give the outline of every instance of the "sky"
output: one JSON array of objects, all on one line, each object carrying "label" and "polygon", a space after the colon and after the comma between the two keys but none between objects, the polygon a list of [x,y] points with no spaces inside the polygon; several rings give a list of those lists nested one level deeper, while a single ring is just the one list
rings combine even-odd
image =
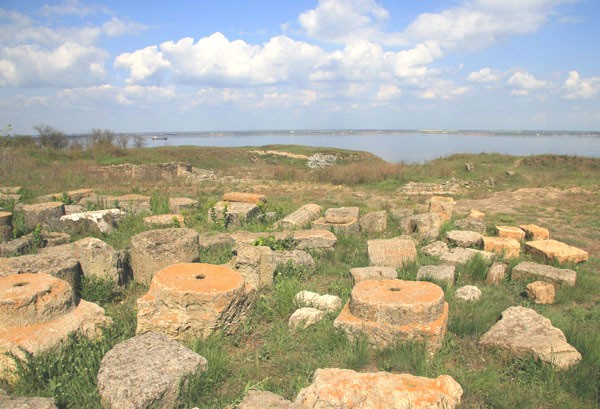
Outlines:
[{"label": "sky", "polygon": [[383,129],[600,130],[600,0],[293,0],[258,0],[96,1],[74,0],[58,1],[0,0],[0,131],[31,134],[35,125],[47,124],[72,134],[99,128],[122,132],[290,129]]}]

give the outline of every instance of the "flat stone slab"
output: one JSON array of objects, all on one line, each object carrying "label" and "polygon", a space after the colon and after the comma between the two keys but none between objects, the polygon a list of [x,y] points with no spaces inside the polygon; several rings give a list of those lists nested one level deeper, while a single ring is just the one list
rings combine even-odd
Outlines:
[{"label": "flat stone slab", "polygon": [[480,233],[472,231],[453,230],[446,232],[446,238],[448,242],[455,246],[462,247],[481,247],[483,241],[483,237]]},{"label": "flat stone slab", "polygon": [[477,217],[469,217],[462,219],[454,221],[454,226],[456,229],[468,231],[473,231],[477,232],[481,234],[486,234],[487,228],[486,224],[481,218]]},{"label": "flat stone slab", "polygon": [[131,338],[118,344],[104,356],[101,362],[97,380],[98,390],[103,406],[110,409],[151,408],[172,408],[176,406],[180,391],[180,385],[186,377],[198,374],[206,370],[207,360],[165,335],[158,333],[148,333]]},{"label": "flat stone slab", "polygon": [[344,224],[352,222],[357,220],[359,216],[359,207],[340,207],[338,208],[328,208],[325,212],[324,222],[328,223],[337,224]]},{"label": "flat stone slab", "polygon": [[525,307],[510,307],[502,313],[502,319],[495,324],[481,337],[480,344],[487,346],[493,346],[510,351],[516,355],[532,354],[535,358],[551,364],[561,370],[567,369],[577,364],[582,358],[580,353],[571,345],[567,342],[566,338],[561,330],[552,326],[551,321],[533,310]]},{"label": "flat stone slab", "polygon": [[362,267],[354,268],[350,269],[350,273],[352,277],[354,285],[364,280],[380,280],[393,279],[397,278],[397,272],[394,268],[390,267],[380,266],[372,266],[368,267]]},{"label": "flat stone slab", "polygon": [[169,198],[169,208],[170,212],[175,214],[179,214],[184,211],[188,211],[198,207],[199,203],[197,200],[189,198],[184,197],[182,198]]},{"label": "flat stone slab", "polygon": [[511,238],[516,240],[521,241],[525,239],[525,231],[517,227],[511,226],[495,226],[497,233],[498,237],[505,238]]},{"label": "flat stone slab", "polygon": [[417,277],[416,277],[418,281],[425,281],[430,280],[447,283],[448,285],[452,285],[454,283],[455,275],[455,266],[451,265],[430,265],[428,266],[420,266],[417,273]]},{"label": "flat stone slab", "polygon": [[472,258],[478,255],[485,261],[490,261],[494,258],[494,254],[490,252],[467,248],[454,248],[448,252],[441,255],[440,259],[443,263],[455,266],[459,266],[467,264]]},{"label": "flat stone slab", "polygon": [[519,257],[520,253],[520,242],[513,238],[494,237],[484,236],[483,239],[483,250],[494,253],[499,256],[503,256],[506,258],[515,258]]},{"label": "flat stone slab", "polygon": [[460,385],[451,377],[447,375],[442,375],[434,379],[406,374],[400,374],[385,372],[360,373],[347,369],[326,368],[316,370],[313,379],[313,383],[299,392],[295,402],[309,408],[319,409],[344,408],[401,409],[429,409],[438,408],[453,409],[460,404],[463,391]]},{"label": "flat stone slab", "polygon": [[307,226],[314,220],[318,218],[321,213],[322,209],[320,205],[314,204],[306,204],[295,211],[274,224],[274,228],[293,229],[301,229]]},{"label": "flat stone slab", "polygon": [[558,285],[565,285],[571,287],[575,286],[577,277],[577,272],[569,269],[562,269],[547,265],[540,264],[533,262],[521,262],[512,269],[511,280],[540,280],[552,283]]},{"label": "flat stone slab", "polygon": [[74,213],[60,217],[60,224],[62,228],[68,231],[84,232],[89,230],[104,233],[111,233],[116,227],[121,218],[126,215],[119,209],[107,209],[105,210],[91,211],[78,213]]},{"label": "flat stone slab", "polygon": [[313,249],[329,249],[335,246],[337,239],[334,233],[325,229],[308,229],[306,230],[293,230],[273,233],[263,232],[256,233],[239,230],[231,233],[230,236],[235,243],[252,245],[258,238],[265,238],[271,235],[278,239],[282,240],[291,237],[297,242],[295,248],[300,250]]},{"label": "flat stone slab", "polygon": [[183,216],[179,214],[162,214],[160,215],[156,215],[148,216],[144,218],[144,223],[149,226],[158,227],[185,227],[185,221]]},{"label": "flat stone slab", "polygon": [[569,262],[574,263],[578,263],[587,261],[589,256],[588,252],[555,240],[550,239],[546,240],[530,241],[526,243],[526,248],[528,253],[534,256],[540,257],[549,261],[556,260],[558,263],[563,264]]},{"label": "flat stone slab", "polygon": [[311,225],[313,229],[322,229],[329,230],[336,234],[340,235],[345,235],[358,234],[360,230],[359,221],[356,219],[343,223],[336,223],[328,222],[324,217],[313,221]]},{"label": "flat stone slab", "polygon": [[399,268],[408,262],[415,261],[417,256],[415,244],[412,240],[399,238],[395,238],[389,239],[368,240],[368,254],[370,266],[383,266],[395,268]]},{"label": "flat stone slab", "polygon": [[232,202],[240,202],[256,204],[265,203],[267,202],[267,198],[265,195],[252,193],[233,192],[229,192],[224,194],[222,198],[223,201]]},{"label": "flat stone slab", "polygon": [[519,228],[525,231],[527,239],[536,241],[541,240],[548,240],[550,235],[548,229],[538,226],[534,224],[529,224],[525,225],[519,225]]}]

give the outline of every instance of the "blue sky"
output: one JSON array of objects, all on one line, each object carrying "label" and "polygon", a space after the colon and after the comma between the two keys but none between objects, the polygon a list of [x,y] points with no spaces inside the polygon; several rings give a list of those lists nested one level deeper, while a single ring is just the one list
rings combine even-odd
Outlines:
[{"label": "blue sky", "polygon": [[17,133],[32,133],[33,125],[48,124],[73,133],[102,127],[120,132],[157,131],[356,128],[537,129],[600,130],[600,2],[596,0],[511,0],[399,1],[395,0],[195,1],[50,1],[4,0],[0,2],[0,129],[10,124]]}]

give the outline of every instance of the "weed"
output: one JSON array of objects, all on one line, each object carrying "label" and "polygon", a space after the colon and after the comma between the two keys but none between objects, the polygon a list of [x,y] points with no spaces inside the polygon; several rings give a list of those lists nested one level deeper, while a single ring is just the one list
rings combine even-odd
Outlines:
[{"label": "weed", "polygon": [[114,280],[91,275],[82,277],[81,282],[81,299],[103,305],[113,302],[118,294],[116,290],[117,286]]},{"label": "weed", "polygon": [[153,215],[166,214],[170,212],[169,203],[169,199],[168,195],[164,194],[164,193],[158,190],[154,190],[151,195],[150,199],[150,203],[151,211]]},{"label": "weed", "polygon": [[261,237],[255,240],[253,244],[255,246],[266,246],[276,251],[283,250],[292,250],[296,248],[298,242],[291,234],[283,239],[278,239],[273,236],[274,235],[270,235],[266,237]]}]

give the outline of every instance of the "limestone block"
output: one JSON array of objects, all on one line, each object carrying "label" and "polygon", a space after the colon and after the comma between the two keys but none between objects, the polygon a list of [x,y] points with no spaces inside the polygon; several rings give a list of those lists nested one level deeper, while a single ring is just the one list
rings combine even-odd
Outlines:
[{"label": "limestone block", "polygon": [[0,408],[23,409],[57,409],[54,398],[32,397],[12,397],[7,394],[4,390],[0,389]]},{"label": "limestone block", "polygon": [[0,241],[0,257],[9,257],[24,254],[35,245],[34,240],[33,234],[29,234],[19,237],[19,238],[2,243]]},{"label": "limestone block", "polygon": [[199,244],[200,248],[209,250],[222,248],[234,246],[236,242],[232,235],[228,233],[218,233],[209,235],[201,234],[199,237]]},{"label": "limestone block", "polygon": [[526,243],[527,252],[535,257],[539,257],[549,261],[556,260],[558,263],[563,264],[568,262],[577,263],[587,261],[589,256],[588,252],[555,240],[551,239],[547,240],[531,241]]},{"label": "limestone block", "polygon": [[395,268],[403,267],[404,263],[415,261],[417,256],[415,244],[413,241],[406,239],[395,238],[391,239],[368,240],[368,253],[370,265],[375,266],[385,266]]},{"label": "limestone block", "polygon": [[431,196],[429,204],[429,212],[438,214],[442,222],[448,221],[451,219],[455,203],[453,198],[449,197],[437,196]]},{"label": "limestone block", "polygon": [[95,195],[95,191],[92,189],[83,188],[83,189],[72,190],[70,191],[58,193],[54,193],[43,196],[37,199],[41,202],[63,201],[63,197],[67,199],[74,203],[80,202],[83,198],[87,198],[91,197]]},{"label": "limestone block", "polygon": [[394,268],[390,267],[380,266],[371,266],[369,267],[364,267],[354,268],[350,269],[350,273],[352,277],[353,283],[355,285],[360,282],[364,280],[380,280],[393,279],[397,278],[397,272]]},{"label": "limestone block", "polygon": [[120,209],[106,209],[105,210],[91,211],[66,215],[60,217],[60,225],[63,230],[75,232],[79,233],[91,231],[94,232],[109,233],[113,231],[117,226],[119,222],[125,215]]},{"label": "limestone block", "polygon": [[502,263],[496,263],[498,262],[492,264],[486,276],[486,283],[492,285],[497,285],[504,281],[506,277],[507,271],[507,265]]},{"label": "limestone block", "polygon": [[454,409],[460,404],[463,391],[460,385],[451,377],[447,375],[442,375],[436,378],[419,377],[414,375],[383,372],[360,373],[347,369],[326,368],[316,370],[313,379],[313,383],[299,392],[295,402],[308,408],[321,409],[342,408],[397,409],[431,409],[435,408]]},{"label": "limestone block", "polygon": [[257,204],[266,203],[267,199],[265,195],[260,194],[248,193],[234,192],[224,193],[222,200],[229,202],[239,202]]},{"label": "limestone block", "polygon": [[493,253],[469,248],[454,248],[448,252],[441,255],[440,259],[442,263],[452,265],[457,267],[463,265],[467,264],[472,258],[478,255],[485,261],[491,261],[495,255]]},{"label": "limestone block", "polygon": [[425,281],[432,280],[436,282],[443,282],[449,285],[453,285],[455,276],[455,266],[449,265],[431,265],[427,266],[420,266],[417,273],[417,281]]},{"label": "limestone block", "polygon": [[182,197],[184,198],[169,198],[169,208],[171,213],[178,214],[182,213],[184,211],[188,211],[197,208],[199,205],[199,201],[189,198]]},{"label": "limestone block", "polygon": [[527,239],[535,241],[542,240],[549,240],[549,230],[545,228],[538,226],[534,224],[528,224],[526,225],[519,225],[519,228],[525,231]]},{"label": "limestone block", "polygon": [[228,334],[241,322],[251,303],[250,293],[241,274],[226,266],[196,263],[170,265],[154,275],[147,294],[138,299],[137,329],[136,334],[151,332],[163,332],[177,339],[196,338],[204,339],[214,332],[220,330]]},{"label": "limestone block", "polygon": [[493,346],[507,350],[516,355],[532,354],[535,358],[551,364],[560,370],[567,369],[577,364],[581,359],[581,354],[571,345],[567,341],[563,333],[560,329],[553,327],[550,320],[531,309],[520,307],[510,307],[502,313],[502,318],[489,329],[480,339],[480,344],[487,346]]},{"label": "limestone block", "polygon": [[555,290],[554,285],[541,281],[537,281],[531,283],[526,286],[526,292],[529,298],[537,304],[553,304],[555,300]]},{"label": "limestone block", "polygon": [[103,202],[107,205],[104,207],[111,206],[117,207],[122,210],[128,213],[136,213],[151,212],[151,205],[150,203],[151,197],[149,196],[138,194],[126,194],[128,195],[116,196],[107,196],[103,198]]},{"label": "limestone block", "polygon": [[390,213],[391,217],[399,221],[401,221],[413,215],[414,213],[413,209],[407,208],[393,207],[390,209]]},{"label": "limestone block", "polygon": [[57,253],[43,253],[6,258],[0,258],[0,277],[13,274],[40,273],[48,274],[67,282],[77,291],[79,288],[82,271],[78,260],[71,254]]},{"label": "limestone block", "polygon": [[366,233],[379,233],[384,232],[387,228],[387,212],[384,210],[367,213],[360,218],[359,222],[360,230]]},{"label": "limestone block", "polygon": [[484,219],[485,215],[486,214],[476,209],[471,209],[469,213],[468,217],[478,219]]},{"label": "limestone block", "polygon": [[498,236],[502,238],[511,238],[516,240],[521,241],[525,239],[525,232],[518,227],[510,226],[495,226]]},{"label": "limestone block", "polygon": [[301,250],[278,250],[273,252],[273,260],[276,265],[285,265],[289,263],[300,266],[311,268],[315,266],[315,260],[310,254],[305,251]]},{"label": "limestone block", "polygon": [[[311,229],[307,230],[297,230],[293,231],[292,236],[297,242],[296,248],[304,250],[309,249],[330,249],[334,247],[337,241],[336,237],[331,231],[320,229]],[[284,235],[280,236],[276,235],[277,238],[285,238]]]},{"label": "limestone block", "polygon": [[65,215],[64,203],[60,202],[48,202],[36,204],[23,205],[22,209],[23,213],[25,227],[30,230],[33,230],[37,224],[54,228],[58,226],[60,218]]},{"label": "limestone block", "polygon": [[50,232],[42,229],[41,234],[42,243],[44,247],[51,247],[58,246],[69,243],[72,237],[67,233],[61,232]]},{"label": "limestone block", "polygon": [[455,292],[453,296],[457,299],[465,301],[476,301],[480,299],[482,294],[480,289],[478,287],[469,285],[458,288]]},{"label": "limestone block", "polygon": [[405,233],[408,234],[416,233],[417,237],[421,240],[428,242],[434,241],[439,235],[439,231],[441,224],[441,219],[437,213],[426,213],[408,217],[402,221],[402,228]]},{"label": "limestone block", "polygon": [[275,223],[275,228],[292,229],[301,229],[307,226],[314,220],[318,218],[322,210],[320,206],[316,204],[307,204]]},{"label": "limestone block", "polygon": [[169,228],[152,230],[140,233],[131,238],[130,261],[134,279],[141,282],[149,282],[154,274],[167,266],[178,263],[187,263],[199,260],[198,239],[198,234],[194,229],[180,228]]},{"label": "limestone block", "polygon": [[454,221],[454,227],[459,230],[472,231],[477,232],[481,234],[486,234],[487,227],[484,221],[480,218],[467,217],[467,218]]},{"label": "limestone block", "polygon": [[426,343],[430,352],[437,350],[441,345],[446,330],[448,315],[448,305],[444,300],[444,294],[441,288],[434,284],[426,282],[396,280],[363,280],[353,288],[350,299],[334,322],[335,327],[342,330],[351,338],[364,333],[372,347],[379,349],[387,347],[401,341]]},{"label": "limestone block", "polygon": [[243,276],[247,284],[257,289],[263,287],[270,287],[273,285],[274,275],[277,265],[273,250],[266,246],[261,246],[245,245],[237,245],[234,251],[235,257],[231,260],[230,265],[233,269]]},{"label": "limestone block", "polygon": [[358,219],[359,215],[359,207],[341,207],[339,208],[330,208],[325,211],[325,216],[324,218],[326,223],[339,224],[344,224],[359,220]]},{"label": "limestone block", "polygon": [[533,262],[521,262],[513,268],[511,275],[511,280],[540,280],[552,283],[558,285],[565,285],[571,287],[575,286],[577,277],[577,272],[569,269],[562,269],[547,265],[540,264]]},{"label": "limestone block", "polygon": [[320,310],[326,312],[333,312],[340,309],[342,305],[341,300],[339,297],[327,294],[323,295],[313,292],[304,290],[299,292],[295,295],[294,300],[295,304],[299,306],[312,307]]},{"label": "limestone block", "polygon": [[156,215],[148,216],[144,218],[144,223],[149,226],[152,226],[156,228],[161,227],[185,227],[185,222],[183,216],[179,214],[162,214],[160,215]]},{"label": "limestone block", "polygon": [[207,360],[165,335],[158,333],[148,333],[128,339],[118,344],[104,356],[101,362],[97,380],[98,390],[103,406],[109,409],[154,408],[159,409],[169,409],[176,406],[181,390],[181,385],[188,376],[195,375],[205,371],[207,367]]},{"label": "limestone block", "polygon": [[227,228],[239,227],[249,222],[258,215],[259,211],[258,206],[252,203],[238,202],[226,202],[222,201],[217,203],[214,207],[209,210],[208,215],[210,221],[224,223]]},{"label": "limestone block", "polygon": [[290,317],[288,321],[288,325],[290,329],[295,330],[300,329],[304,329],[315,324],[321,320],[322,320],[325,315],[325,312],[319,309],[308,307],[304,307],[296,310]]},{"label": "limestone block", "polygon": [[306,409],[305,405],[296,404],[278,395],[271,392],[259,390],[249,390],[244,398],[237,407],[237,409]]},{"label": "limestone block", "polygon": [[462,247],[473,247],[480,248],[483,241],[483,237],[480,233],[472,231],[451,230],[446,233],[446,238],[448,242],[455,246]]},{"label": "limestone block", "polygon": [[8,241],[13,237],[12,220],[12,212],[0,211],[0,243]]},{"label": "limestone block", "polygon": [[449,251],[448,245],[445,243],[441,241],[435,241],[422,248],[422,251],[424,255],[435,257],[441,257],[441,256]]},{"label": "limestone block", "polygon": [[335,234],[341,235],[345,235],[358,234],[360,230],[359,224],[357,219],[355,219],[346,223],[331,223],[326,221],[326,218],[320,218],[313,221],[311,225],[312,229],[323,229],[332,231]]},{"label": "limestone block", "polygon": [[69,205],[65,205],[65,215],[68,215],[76,213],[81,213],[86,211],[84,207],[80,205],[76,204],[73,204]]},{"label": "limestone block", "polygon": [[495,237],[483,236],[483,247],[484,251],[488,251],[506,258],[515,258],[519,257],[520,253],[520,243],[516,239],[510,238]]}]

